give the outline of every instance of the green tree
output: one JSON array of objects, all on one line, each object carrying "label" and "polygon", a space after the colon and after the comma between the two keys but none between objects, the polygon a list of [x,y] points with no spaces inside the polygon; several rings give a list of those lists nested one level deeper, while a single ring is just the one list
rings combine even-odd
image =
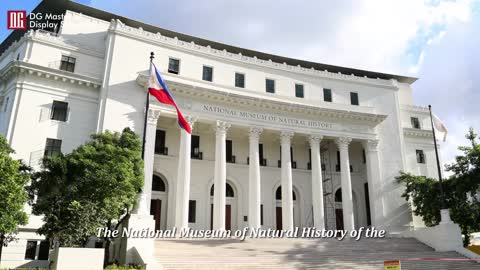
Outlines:
[{"label": "green tree", "polygon": [[[141,158],[141,142],[136,134],[127,128],[121,133],[106,132],[92,135],[90,141],[66,155],[59,155],[52,158],[45,159],[42,170],[34,174],[30,191],[38,197],[33,206],[33,213],[39,215],[44,215],[44,224],[40,229],[40,233],[57,242],[59,246],[84,246],[90,237],[96,234],[98,228],[117,226],[125,219],[129,217],[129,213],[135,204],[138,192],[143,186],[143,162]],[[111,239],[106,238],[105,253],[105,261],[108,262],[108,251]]]},{"label": "green tree", "polygon": [[14,239],[19,225],[25,225],[28,220],[27,214],[24,211],[24,206],[28,199],[28,195],[25,189],[25,186],[30,178],[30,169],[20,161],[12,159],[10,155],[14,153],[13,149],[8,144],[4,137],[0,134],[0,259],[1,261],[2,248]]},{"label": "green tree", "polygon": [[[466,136],[471,145],[457,147],[464,154],[457,156],[454,163],[446,166],[446,170],[454,173],[449,178],[443,181],[443,187],[446,204],[450,211],[452,220],[459,225],[464,236],[464,245],[468,245],[471,233],[480,231],[480,203],[478,193],[480,190],[480,145],[476,142],[477,134],[471,128]],[[414,206],[414,213],[422,218],[426,226],[436,226],[440,221],[441,196],[439,192],[440,184],[436,179],[429,178],[422,176],[417,176],[407,173],[401,172],[397,179],[401,183],[405,184],[406,188],[402,196],[408,201],[411,199]]]}]

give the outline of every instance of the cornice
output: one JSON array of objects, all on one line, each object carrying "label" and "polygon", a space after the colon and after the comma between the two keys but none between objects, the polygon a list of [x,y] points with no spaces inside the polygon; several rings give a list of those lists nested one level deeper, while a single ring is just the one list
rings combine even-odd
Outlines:
[{"label": "cornice", "polygon": [[33,64],[20,61],[12,61],[5,67],[0,71],[0,79],[3,80],[14,74],[27,74],[35,76],[41,77],[55,81],[59,81],[67,83],[75,84],[88,87],[97,88],[101,88],[101,81],[95,78],[90,77],[83,75],[77,74]]},{"label": "cornice", "polygon": [[[172,81],[166,80],[169,86],[169,90],[175,93],[191,98],[199,98],[227,104],[249,106],[270,111],[274,110],[292,113],[297,113],[314,117],[331,118],[343,120],[360,121],[366,122],[373,127],[377,125],[387,118],[387,115],[354,111],[326,108],[305,104],[293,103],[287,100],[283,101],[275,100],[264,97],[249,96],[239,93],[228,92]],[[140,73],[136,80],[139,85],[144,87],[147,80],[147,76]]]},{"label": "cornice", "polygon": [[414,105],[402,104],[401,107],[402,110],[410,112],[425,114],[429,114],[429,110],[428,107]]},{"label": "cornice", "polygon": [[202,46],[194,43],[181,40],[176,37],[172,38],[165,36],[160,33],[153,33],[146,31],[141,28],[134,28],[126,25],[118,20],[112,20],[109,30],[111,32],[129,37],[151,43],[183,50],[195,53],[199,53],[214,57],[218,57],[227,60],[239,62],[246,64],[255,65],[263,67],[298,73],[304,75],[319,77],[329,79],[345,81],[353,83],[385,88],[389,89],[398,90],[398,81],[394,79],[387,80],[378,78],[374,79],[366,77],[361,77],[350,74],[334,73],[327,70],[317,70],[313,68],[306,68],[299,65],[295,66],[285,63],[280,63],[274,62],[270,59],[266,60],[255,57],[244,56],[240,53],[232,53],[225,50],[218,50],[208,46]]},{"label": "cornice", "polygon": [[403,128],[404,135],[409,137],[424,138],[429,138],[429,139],[433,138],[433,135],[431,130],[420,129],[410,128]]}]

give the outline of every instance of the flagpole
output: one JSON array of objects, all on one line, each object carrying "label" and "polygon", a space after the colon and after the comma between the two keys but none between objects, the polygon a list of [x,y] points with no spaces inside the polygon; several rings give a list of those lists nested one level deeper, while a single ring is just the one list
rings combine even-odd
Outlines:
[{"label": "flagpole", "polygon": [[144,118],[144,123],[142,147],[142,159],[144,159],[145,149],[146,136],[147,128],[147,124],[149,105],[149,97],[148,82],[149,84],[148,79],[150,78],[151,72],[154,56],[154,52],[151,52],[150,55],[150,60],[149,71],[145,88],[146,88],[146,106]]},{"label": "flagpole", "polygon": [[439,184],[440,188],[441,204],[442,209],[447,209],[447,208],[444,195],[442,178],[441,171],[440,163],[439,158],[437,146],[436,135],[433,120],[431,105],[428,105],[431,121],[431,125],[433,136],[435,151],[437,165],[438,173]]}]

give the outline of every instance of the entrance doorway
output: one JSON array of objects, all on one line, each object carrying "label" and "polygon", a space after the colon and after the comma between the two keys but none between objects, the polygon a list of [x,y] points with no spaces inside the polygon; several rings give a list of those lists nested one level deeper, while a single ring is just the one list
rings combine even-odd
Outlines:
[{"label": "entrance doorway", "polygon": [[[235,223],[235,213],[233,213],[235,209],[236,203],[235,191],[234,190],[232,186],[228,183],[226,183],[226,195],[225,216],[225,230],[232,230],[232,228]],[[211,199],[210,220],[210,229],[213,229],[213,215],[214,217],[213,211],[214,207],[213,203],[214,189],[214,185],[212,185],[210,192]]]},{"label": "entrance doorway", "polygon": [[[281,205],[282,195],[281,186],[279,186],[276,191],[275,194],[276,203],[275,218],[276,223],[275,224],[276,229],[279,230],[283,229],[282,214],[282,203]],[[299,205],[297,199],[297,194],[294,189],[292,189],[293,203],[293,213],[294,227],[298,227],[300,224],[300,216]]]},{"label": "entrance doorway", "polygon": [[[339,230],[343,230],[344,228],[343,216],[342,195],[342,189],[340,188],[339,187],[335,193],[335,211],[336,229]],[[354,223],[355,227],[358,227],[358,210],[356,197],[354,192],[352,190],[352,199],[354,219]]]},{"label": "entrance doorway", "polygon": [[167,209],[167,203],[168,195],[166,183],[162,177],[153,174],[152,181],[152,187],[150,209],[150,215],[154,216],[155,224],[155,230],[162,230],[166,229]]}]

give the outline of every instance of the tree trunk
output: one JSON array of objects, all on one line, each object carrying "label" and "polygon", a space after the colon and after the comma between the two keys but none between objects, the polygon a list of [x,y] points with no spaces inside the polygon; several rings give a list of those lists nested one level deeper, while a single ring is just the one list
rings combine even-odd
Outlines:
[{"label": "tree trunk", "polygon": [[4,242],[4,237],[2,234],[0,237],[0,263],[1,261],[2,253]]},{"label": "tree trunk", "polygon": [[[109,248],[110,250],[110,240],[107,236],[106,238],[105,236],[104,241],[106,241],[105,245],[104,258],[104,266],[105,268],[108,264],[110,259]],[[111,221],[109,220],[107,224],[107,227],[110,231],[111,227]]]}]

